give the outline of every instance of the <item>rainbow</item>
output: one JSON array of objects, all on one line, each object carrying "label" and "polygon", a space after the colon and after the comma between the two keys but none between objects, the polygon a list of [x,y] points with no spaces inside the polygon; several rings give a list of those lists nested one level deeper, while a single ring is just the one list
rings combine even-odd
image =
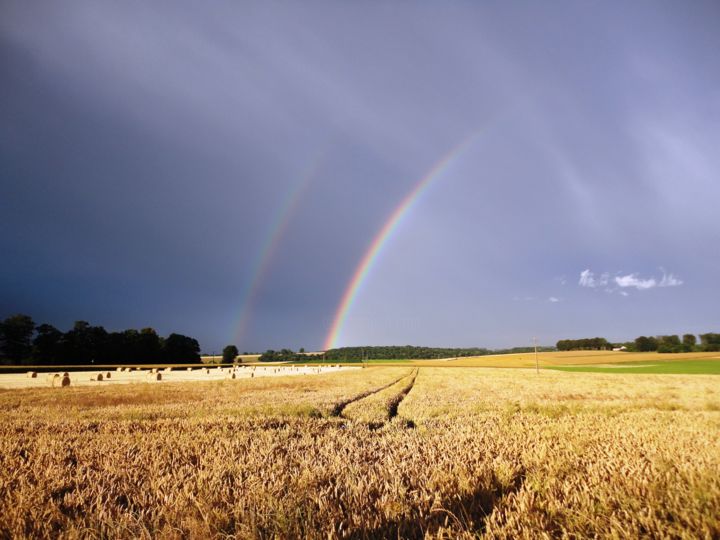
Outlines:
[{"label": "rainbow", "polygon": [[337,346],[347,316],[357,297],[358,293],[392,234],[396,230],[402,219],[436,178],[440,177],[445,170],[467,149],[478,133],[474,132],[454,147],[435,163],[432,167],[417,183],[393,211],[372,241],[354,272],[343,295],[340,303],[335,313],[332,324],[324,344],[324,349],[328,350]]},{"label": "rainbow", "polygon": [[235,331],[236,343],[241,343],[245,335],[256,296],[265,277],[270,263],[281,242],[288,225],[305,193],[317,173],[326,153],[322,152],[308,165],[300,176],[301,180],[288,192],[272,218],[271,223],[257,256],[252,266],[251,278],[244,290],[242,296],[242,308]]}]

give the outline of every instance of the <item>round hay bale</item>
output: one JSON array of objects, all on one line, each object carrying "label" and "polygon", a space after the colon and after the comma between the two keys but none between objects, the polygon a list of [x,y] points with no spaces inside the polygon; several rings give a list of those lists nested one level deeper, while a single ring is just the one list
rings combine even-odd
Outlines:
[{"label": "round hay bale", "polygon": [[232,373],[226,378],[231,379],[236,379],[236,374],[234,373]]},{"label": "round hay bale", "polygon": [[205,374],[210,374],[210,370],[209,368],[205,368]]},{"label": "round hay bale", "polygon": [[118,368],[117,366],[116,371],[119,372],[123,371],[123,368],[119,367]]},{"label": "round hay bale", "polygon": [[97,381],[103,381],[104,379],[103,375],[100,373],[99,373],[96,378]]},{"label": "round hay bale", "polygon": [[53,386],[56,387],[63,387],[70,386],[71,382],[69,375],[65,374],[63,376],[57,375],[53,380]]},{"label": "round hay bale", "polygon": [[56,379],[59,380],[60,376],[59,374],[55,373],[51,373],[46,376],[46,380],[49,386],[53,386],[52,387],[56,386],[56,382],[55,384]]},{"label": "round hay bale", "polygon": [[37,378],[37,372],[32,371],[28,371],[27,374],[27,378]]},{"label": "round hay bale", "polygon": [[105,375],[106,380],[107,379],[110,379],[112,375],[111,372],[107,372]]},{"label": "round hay bale", "polygon": [[157,381],[161,381],[162,379],[162,374],[157,372],[155,373],[153,373],[149,374],[149,376],[150,380]]}]

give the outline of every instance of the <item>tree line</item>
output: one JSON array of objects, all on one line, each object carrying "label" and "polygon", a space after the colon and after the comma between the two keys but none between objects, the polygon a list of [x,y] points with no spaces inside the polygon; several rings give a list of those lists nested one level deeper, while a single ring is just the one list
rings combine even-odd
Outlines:
[{"label": "tree line", "polygon": [[613,344],[609,343],[605,338],[597,337],[592,338],[584,338],[572,340],[568,339],[558,341],[556,345],[558,351],[585,350],[608,350],[613,348]]},{"label": "tree line", "polygon": [[623,347],[630,352],[651,352],[670,353],[714,351],[720,351],[720,334],[716,333],[699,334],[700,341],[699,345],[695,334],[684,334],[682,338],[678,335],[644,336],[637,337],[634,341],[622,343],[612,343],[601,337],[570,340],[561,340],[557,342],[557,349],[561,351],[582,350],[608,350]]},{"label": "tree line", "polygon": [[325,351],[324,358],[329,361],[358,361],[377,359],[424,359],[479,356],[490,354],[494,351],[483,348],[440,348],[405,345],[407,346],[379,346],[357,347],[344,347]]},{"label": "tree line", "polygon": [[20,314],[9,317],[0,322],[0,357],[3,363],[46,365],[130,364],[175,363],[200,363],[200,347],[198,341],[190,337],[175,333],[163,338],[153,328],[144,328],[140,330],[130,329],[118,332],[109,332],[101,326],[93,326],[85,321],[76,321],[70,330],[63,332],[49,324],[36,325],[30,316]]},{"label": "tree line", "polygon": [[[441,348],[408,346],[382,346],[346,347],[328,350],[322,355],[306,356],[302,348],[298,353],[289,349],[273,350],[268,350],[259,357],[260,362],[315,362],[319,361],[334,362],[361,362],[365,360],[433,359],[478,356],[493,354],[527,353],[534,351],[534,347],[521,347],[493,350],[482,348]],[[538,347],[538,351],[555,351],[555,347]]]},{"label": "tree line", "polygon": [[635,339],[634,344],[635,348],[638,352],[651,351],[656,351],[662,353],[699,352],[713,352],[720,351],[720,334],[716,333],[708,333],[704,334],[700,334],[700,343],[698,344],[695,334],[684,334],[681,339],[679,335],[647,336],[641,336]]}]

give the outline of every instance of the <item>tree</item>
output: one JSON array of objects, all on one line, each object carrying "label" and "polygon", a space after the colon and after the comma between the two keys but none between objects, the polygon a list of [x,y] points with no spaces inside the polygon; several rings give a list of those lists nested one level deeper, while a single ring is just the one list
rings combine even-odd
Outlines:
[{"label": "tree", "polygon": [[72,329],[63,336],[64,360],[70,363],[83,365],[88,364],[100,359],[107,348],[108,335],[105,329],[101,326],[91,326],[87,321],[76,321]]},{"label": "tree", "polygon": [[30,316],[18,314],[7,318],[0,323],[0,354],[9,360],[17,362],[30,359],[32,350],[31,345],[32,336],[35,330],[35,324]]},{"label": "tree", "polygon": [[685,334],[682,339],[683,347],[685,352],[689,352],[693,351],[697,343],[696,336],[692,334]]},{"label": "tree", "polygon": [[635,347],[638,352],[645,352],[656,351],[658,348],[658,342],[656,338],[652,337],[641,336],[635,339]]},{"label": "tree", "polygon": [[705,334],[700,334],[701,343],[704,351],[720,351],[720,334],[716,333],[707,333]]},{"label": "tree", "polygon": [[660,336],[658,339],[658,346],[657,350],[661,353],[678,353],[683,351],[683,347],[680,340],[679,336],[675,335],[668,335],[664,336]]},{"label": "tree", "polygon": [[163,344],[163,357],[166,362],[175,363],[200,363],[200,347],[198,342],[194,339],[180,334],[172,333],[165,340]]},{"label": "tree", "polygon": [[137,336],[136,344],[137,348],[136,354],[137,354],[136,360],[145,363],[157,363],[161,361],[162,346],[161,339],[153,328],[142,328]]},{"label": "tree", "polygon": [[41,324],[36,328],[37,332],[35,339],[33,341],[33,358],[40,364],[47,364],[58,363],[62,357],[62,347],[61,349],[63,334],[56,328],[49,324]]},{"label": "tree", "polygon": [[223,350],[222,354],[223,356],[223,363],[233,363],[237,357],[239,353],[238,348],[234,345],[227,345]]}]

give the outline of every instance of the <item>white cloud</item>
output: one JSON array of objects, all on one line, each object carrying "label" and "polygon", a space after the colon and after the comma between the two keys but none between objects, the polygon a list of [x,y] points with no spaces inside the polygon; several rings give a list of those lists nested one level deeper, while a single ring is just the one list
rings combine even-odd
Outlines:
[{"label": "white cloud", "polygon": [[683,281],[677,278],[672,274],[667,274],[663,273],[663,276],[661,280],[658,285],[660,287],[671,287],[683,285]]},{"label": "white cloud", "polygon": [[548,300],[549,302],[554,303],[560,302],[560,299],[556,297],[551,296]]},{"label": "white cloud", "polygon": [[630,295],[629,294],[627,291],[620,291],[619,294],[621,294],[621,295],[626,297]]},{"label": "white cloud", "polygon": [[637,272],[623,276],[617,276],[613,279],[617,285],[622,288],[634,287],[638,290],[644,290],[656,287],[658,283],[655,278],[643,279],[639,278]]},{"label": "white cloud", "polygon": [[[624,275],[618,274],[610,280],[610,274],[606,272],[598,275],[587,269],[581,272],[578,284],[582,287],[593,288],[599,288],[604,287],[606,292],[611,293],[615,292],[619,289],[635,288],[637,291],[647,290],[659,287],[674,287],[682,285],[684,282],[671,273],[667,273],[661,267],[662,275],[661,279],[653,276],[643,278],[637,273],[632,273]],[[621,289],[620,294],[627,296]]]},{"label": "white cloud", "polygon": [[604,273],[596,277],[594,273],[588,269],[587,269],[580,273],[579,285],[583,287],[594,288],[603,287],[607,285],[609,281],[609,273]]}]

